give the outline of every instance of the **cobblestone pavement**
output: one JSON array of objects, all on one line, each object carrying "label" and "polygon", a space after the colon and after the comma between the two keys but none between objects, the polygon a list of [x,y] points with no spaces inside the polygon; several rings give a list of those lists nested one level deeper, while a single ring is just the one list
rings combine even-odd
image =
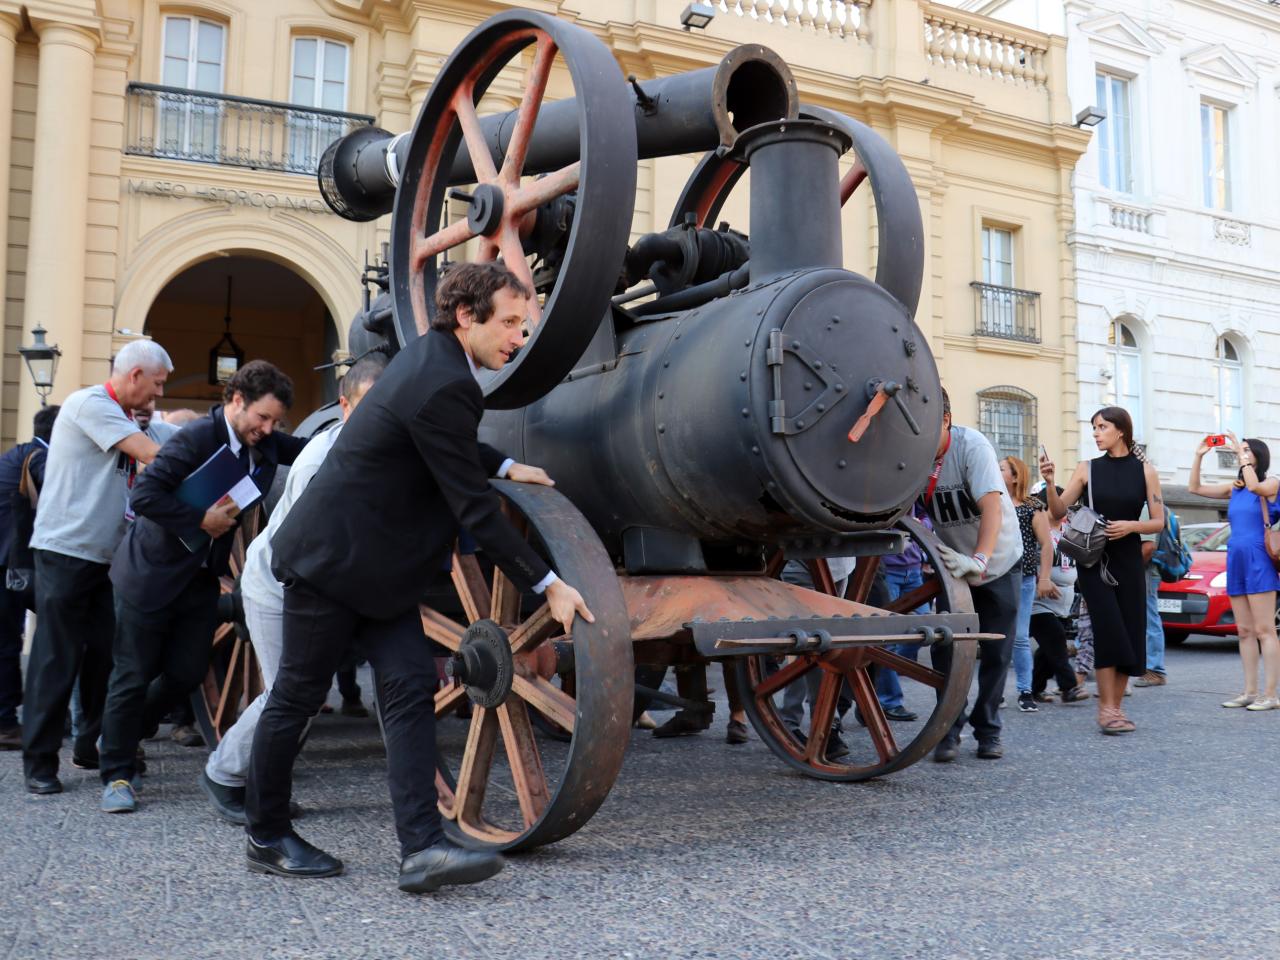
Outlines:
[{"label": "cobblestone pavement", "polygon": [[516,858],[490,883],[414,898],[395,890],[396,850],[375,723],[323,717],[299,766],[296,795],[308,810],[299,830],[346,860],[347,875],[324,881],[289,881],[245,872],[242,833],[213,819],[196,783],[203,752],[160,740],[148,745],[151,768],[138,814],[109,817],[97,812],[97,776],[64,767],[65,794],[47,799],[24,794],[19,754],[0,754],[1,875],[0,958],[536,958],[613,957],[907,958],[1210,957],[1270,952],[1280,931],[1275,852],[1279,712],[1254,714],[1217,706],[1240,687],[1238,659],[1230,643],[1204,641],[1169,651],[1170,685],[1136,692],[1128,704],[1140,732],[1120,739],[1099,736],[1090,705],[1050,704],[1031,716],[1005,710],[1007,758],[998,762],[976,761],[969,738],[954,765],[923,763],[878,782],[846,785],[810,781],[785,770],[757,739],[739,748],[723,744],[724,706],[711,732],[667,742],[637,730],[621,778],[601,812],[579,834],[549,849]]}]

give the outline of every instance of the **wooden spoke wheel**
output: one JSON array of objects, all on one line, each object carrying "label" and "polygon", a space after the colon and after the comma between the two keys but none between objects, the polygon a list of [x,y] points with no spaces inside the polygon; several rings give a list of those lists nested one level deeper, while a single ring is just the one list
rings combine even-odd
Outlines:
[{"label": "wooden spoke wheel", "polygon": [[[923,226],[915,187],[901,159],[891,145],[867,125],[834,111],[802,104],[799,111],[800,118],[820,120],[837,126],[852,139],[856,160],[840,182],[840,200],[842,207],[865,181],[870,185],[876,209],[878,227],[877,260],[874,280],[914,313],[918,304],[924,265]],[[691,212],[698,226],[711,228],[731,192],[748,167],[733,155],[712,151],[702,159],[690,177],[671,215],[670,226],[679,226]]]},{"label": "wooden spoke wheel", "polygon": [[254,506],[234,535],[231,557],[232,576],[220,578],[219,622],[213,635],[209,667],[204,680],[191,695],[193,711],[207,746],[212,750],[241,713],[264,689],[260,667],[244,623],[235,590],[237,581],[243,569],[248,545],[259,532],[262,514],[261,506]]},{"label": "wooden spoke wheel", "polygon": [[[546,486],[497,481],[511,520],[563,580],[579,589],[596,620],[591,625],[578,618],[571,637],[566,637],[539,596],[518,594],[509,579],[482,556],[455,552],[452,567],[453,596],[421,607],[424,632],[431,639],[455,654],[481,632],[492,638],[495,622],[511,649],[505,679],[482,691],[449,681],[436,694],[439,808],[450,832],[468,842],[503,850],[527,849],[562,839],[582,827],[605,800],[620,768],[629,738],[634,685],[629,619],[612,562],[589,524],[564,496]],[[480,705],[487,696],[502,701],[490,706]]]},{"label": "wooden spoke wheel", "polygon": [[[415,125],[393,212],[390,275],[398,335],[403,344],[428,330],[437,280],[437,258],[479,236],[479,259],[499,259],[531,288],[544,291],[530,306],[529,339],[517,356],[485,386],[488,407],[511,408],[534,402],[562,380],[586,348],[605,313],[622,266],[634,205],[637,150],[633,108],[628,89],[610,49],[586,30],[550,15],[515,10],[490,18],[465,39],[440,70]],[[578,160],[536,178],[525,177],[532,135],[556,61],[567,69],[577,106]],[[477,108],[487,88],[500,71],[531,45],[534,53],[524,77],[524,94],[503,150],[486,138]],[[575,197],[565,245],[550,274],[554,280],[537,282],[526,254],[526,242],[537,226],[538,208],[571,194]],[[442,225],[447,186],[456,185],[455,155],[461,145],[469,158],[472,175],[467,216]]]},{"label": "wooden spoke wheel", "polygon": [[[969,688],[976,651],[975,643],[955,643],[949,672],[944,673],[882,647],[864,647],[797,656],[784,663],[767,656],[740,657],[735,664],[746,711],[762,740],[788,765],[814,778],[837,781],[859,781],[901,770],[927,755],[951,727],[963,707]],[[937,613],[972,613],[972,600],[967,585],[947,575],[937,551],[938,542],[931,532],[913,519],[899,524],[924,551],[926,567],[933,567],[922,586],[885,607],[892,613],[908,614],[933,601]],[[930,705],[933,709],[923,723],[895,723],[886,717],[875,691],[873,666],[888,667],[898,673],[907,701],[920,708]],[[816,698],[808,707],[810,722],[807,739],[790,730],[779,713],[785,689],[792,683],[804,683],[815,670],[820,678]],[[841,735],[851,749],[848,755],[828,760],[828,746],[841,694],[847,688],[862,722],[849,709]],[[866,603],[879,560],[860,560],[846,592],[846,598]],[[831,592],[831,580],[824,561],[815,563],[815,587]],[[914,694],[924,687],[930,703]],[[889,619],[886,632],[894,632]]]}]

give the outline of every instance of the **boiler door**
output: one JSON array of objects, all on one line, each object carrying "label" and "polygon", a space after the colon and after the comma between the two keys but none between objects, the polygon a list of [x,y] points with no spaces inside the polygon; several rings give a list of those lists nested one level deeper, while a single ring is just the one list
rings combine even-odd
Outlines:
[{"label": "boiler door", "polygon": [[[908,503],[925,483],[932,468],[941,428],[942,405],[937,367],[922,333],[897,299],[867,279],[854,275],[822,286],[803,296],[779,329],[771,329],[768,356],[773,393],[770,415],[771,432],[782,435],[792,460],[824,508],[848,520],[888,513]],[[847,437],[868,406],[879,382],[900,384],[901,388],[872,419],[857,443]]]}]

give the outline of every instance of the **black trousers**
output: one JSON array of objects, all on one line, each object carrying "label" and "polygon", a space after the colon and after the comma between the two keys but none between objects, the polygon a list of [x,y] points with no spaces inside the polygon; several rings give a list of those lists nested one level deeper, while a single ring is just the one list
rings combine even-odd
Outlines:
[{"label": "black trousers", "polygon": [[28,662],[24,696],[23,729],[24,765],[27,776],[54,776],[58,769],[58,759],[70,697],[78,674],[84,723],[74,750],[81,754],[92,754],[100,732],[107,683],[111,668],[111,652],[114,627],[113,592],[109,577],[109,566],[45,550],[35,550],[37,625]]},{"label": "black trousers", "polygon": [[359,644],[373,667],[387,750],[389,786],[402,857],[438,842],[442,836],[435,784],[436,757],[434,696],[437,676],[430,642],[425,637],[416,607],[391,620],[371,620],[321,594],[305,582],[291,581],[285,585],[283,647],[279,670],[256,728],[246,787],[247,832],[261,841],[275,839],[291,831],[289,811],[293,766],[305,726],[321,707],[343,657],[353,644]]},{"label": "black trousers", "polygon": [[143,611],[122,597],[116,597],[116,625],[113,651],[114,665],[110,678],[102,724],[100,773],[103,783],[134,777],[137,745],[145,733],[154,729],[174,705],[202,681],[207,671],[213,634],[217,624],[218,581],[209,571],[201,569],[181,594],[159,611]]},{"label": "black trousers", "polygon": [[[948,736],[951,740],[958,740],[966,722],[972,725],[976,739],[981,743],[999,740],[1002,727],[999,709],[1014,643],[1022,576],[1020,567],[1016,565],[1014,569],[989,583],[970,588],[981,632],[1004,634],[1004,640],[979,640],[980,654],[978,677],[978,693],[970,712],[961,712]],[[950,668],[952,653],[950,646],[940,645],[933,648],[932,662],[936,669],[944,672]]]},{"label": "black trousers", "polygon": [[3,585],[6,568],[0,564],[0,729],[11,728],[17,724],[17,709],[22,703],[21,655],[25,609],[23,594],[5,589]]},{"label": "black trousers", "polygon": [[1030,621],[1030,635],[1035,638],[1037,645],[1034,661],[1032,691],[1039,694],[1045,690],[1051,677],[1056,680],[1060,692],[1064,693],[1078,685],[1076,675],[1071,667],[1067,651],[1065,625],[1062,619],[1048,612],[1034,613]]}]

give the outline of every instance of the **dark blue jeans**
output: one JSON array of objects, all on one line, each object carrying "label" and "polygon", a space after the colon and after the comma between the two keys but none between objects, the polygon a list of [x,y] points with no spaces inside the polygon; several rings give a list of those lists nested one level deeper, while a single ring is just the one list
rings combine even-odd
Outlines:
[{"label": "dark blue jeans", "polygon": [[[1015,638],[1022,577],[1020,566],[1015,564],[1014,569],[991,582],[970,588],[981,632],[1003,634],[1004,640],[979,640],[978,692],[971,711],[962,711],[948,737],[953,740],[958,740],[966,722],[972,725],[978,743],[999,741],[1002,726],[999,711]],[[946,673],[950,666],[953,649],[949,646],[939,644],[932,649],[934,668]]]}]

